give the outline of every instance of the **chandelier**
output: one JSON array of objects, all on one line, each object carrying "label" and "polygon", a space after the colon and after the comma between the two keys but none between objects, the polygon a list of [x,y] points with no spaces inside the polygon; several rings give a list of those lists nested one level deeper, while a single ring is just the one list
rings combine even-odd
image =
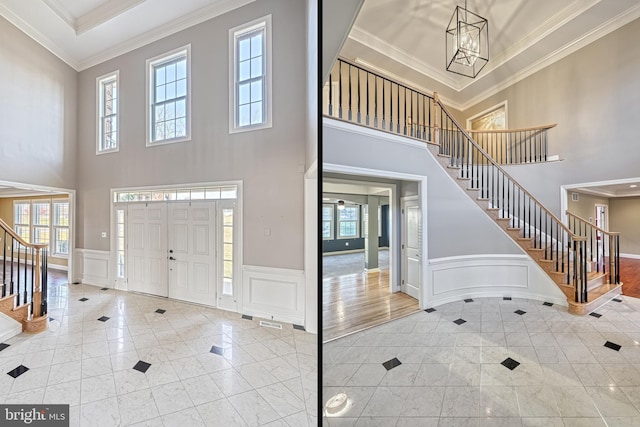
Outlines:
[{"label": "chandelier", "polygon": [[446,30],[446,69],[451,72],[463,75],[468,77],[475,78],[489,60],[488,23],[486,19],[467,9],[467,3],[466,0],[464,8],[457,5]]}]

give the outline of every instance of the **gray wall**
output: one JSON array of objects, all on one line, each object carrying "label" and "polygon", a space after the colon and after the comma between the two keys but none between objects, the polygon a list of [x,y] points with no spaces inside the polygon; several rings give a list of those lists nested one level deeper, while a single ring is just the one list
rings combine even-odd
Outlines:
[{"label": "gray wall", "polygon": [[[609,201],[610,199],[583,193],[579,193],[578,201],[576,202],[572,201],[572,195],[573,191],[569,190],[567,193],[567,210],[572,213],[586,220],[590,218],[594,218],[593,224],[595,224],[595,204],[604,205],[609,205]],[[618,230],[609,229],[613,232]]]},{"label": "gray wall", "polygon": [[[428,231],[428,257],[432,259],[451,256],[482,254],[522,254],[520,248],[461,190],[424,147],[416,147],[390,142],[384,132],[375,137],[361,135],[330,127],[323,126],[323,162],[333,164],[427,176]],[[409,195],[412,187],[406,186],[405,190],[400,189],[403,195]]]},{"label": "gray wall", "polygon": [[[260,0],[84,71],[79,74],[78,221],[76,243],[79,248],[109,250],[109,239],[100,238],[101,231],[109,231],[110,188],[231,180],[244,180],[244,227],[243,232],[244,264],[297,269],[303,269],[303,179],[307,115],[306,76],[306,3],[295,0]],[[230,135],[228,128],[229,97],[228,29],[272,13],[273,55],[273,128]],[[191,43],[192,141],[145,148],[145,59]],[[118,69],[120,72],[120,152],[97,156],[95,152],[96,114],[96,77]],[[271,237],[264,236],[264,228],[271,228]]]},{"label": "gray wall", "polygon": [[333,65],[341,50],[343,45],[365,0],[324,0],[322,6],[322,83],[326,81]]},{"label": "gray wall", "polygon": [[611,198],[609,204],[609,230],[621,232],[620,245],[620,252],[626,254],[640,255],[640,197],[626,197],[624,198]]},{"label": "gray wall", "polygon": [[640,121],[640,109],[638,105],[640,57],[637,41],[640,36],[640,20],[636,20],[476,105],[464,112],[466,117],[470,117],[504,100],[508,101],[509,127],[517,128],[554,123],[559,125],[549,132],[549,149],[551,154],[559,154],[564,161],[547,165],[511,167],[506,169],[544,204],[556,214],[560,214],[560,185],[635,177],[639,176],[640,151],[637,139],[637,125]]},{"label": "gray wall", "polygon": [[306,157],[306,168],[310,167],[317,158],[318,126],[318,89],[319,85],[318,78],[318,0],[307,0],[306,14],[307,48],[307,66],[306,70],[307,82],[307,114]]},{"label": "gray wall", "polygon": [[0,16],[0,157],[1,161],[0,180],[70,189],[76,188],[76,129],[77,73],[67,65]]}]

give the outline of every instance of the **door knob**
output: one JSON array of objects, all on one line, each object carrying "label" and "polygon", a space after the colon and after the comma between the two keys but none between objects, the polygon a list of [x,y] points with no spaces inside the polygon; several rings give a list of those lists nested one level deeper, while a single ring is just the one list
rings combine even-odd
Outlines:
[{"label": "door knob", "polygon": [[169,260],[177,260],[175,258],[171,256],[170,258],[169,256]]}]

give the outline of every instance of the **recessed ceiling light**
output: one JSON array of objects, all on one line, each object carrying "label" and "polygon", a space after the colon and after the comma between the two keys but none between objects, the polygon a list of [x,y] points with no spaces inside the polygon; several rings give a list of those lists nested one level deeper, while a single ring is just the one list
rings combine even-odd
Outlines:
[{"label": "recessed ceiling light", "polygon": [[635,184],[631,184],[630,186],[631,188],[635,188],[638,186]]}]

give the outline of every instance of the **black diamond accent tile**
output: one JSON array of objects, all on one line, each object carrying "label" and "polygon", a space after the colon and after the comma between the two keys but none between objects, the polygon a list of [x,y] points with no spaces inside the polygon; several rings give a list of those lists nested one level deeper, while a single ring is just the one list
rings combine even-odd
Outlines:
[{"label": "black diamond accent tile", "polygon": [[512,297],[503,297],[503,300],[507,301],[511,301],[512,299]]},{"label": "black diamond accent tile", "polygon": [[388,371],[400,365],[401,365],[401,363],[398,358],[394,358],[392,359],[387,361],[381,364],[386,368],[387,372]]},{"label": "black diamond accent tile", "polygon": [[304,326],[293,324],[293,329],[304,331],[305,331],[305,330]]},{"label": "black diamond accent tile", "polygon": [[523,315],[527,313],[526,312],[519,309],[520,310],[516,310],[514,313],[519,315]]},{"label": "black diamond accent tile", "polygon": [[618,351],[620,350],[621,346],[612,342],[608,341],[604,344],[604,346],[613,350]]},{"label": "black diamond accent tile", "polygon": [[425,312],[430,313],[434,312],[437,310],[434,308],[428,308],[424,310]]},{"label": "black diamond accent tile", "polygon": [[548,306],[550,307],[554,305],[553,303],[548,302],[544,302],[543,304],[544,306]]},{"label": "black diamond accent tile", "polygon": [[465,304],[466,303],[470,303],[473,302],[473,299],[469,299],[471,298],[467,299],[464,299]]},{"label": "black diamond accent tile", "polygon": [[49,317],[49,321],[54,321],[55,319],[51,317]]},{"label": "black diamond accent tile", "polygon": [[244,315],[243,313],[242,318],[242,319],[251,320],[253,320],[253,316],[249,315]]},{"label": "black diamond accent tile", "polygon": [[456,325],[461,325],[465,323],[466,323],[466,321],[460,318],[460,319],[455,320],[454,323],[458,324]]},{"label": "black diamond accent tile", "polygon": [[618,298],[614,298],[613,301],[618,302],[619,302],[619,303],[623,301],[623,300]]},{"label": "black diamond accent tile", "polygon": [[521,364],[515,360],[511,358],[508,358],[501,362],[501,364],[511,370],[513,370],[518,366]]},{"label": "black diamond accent tile", "polygon": [[105,322],[110,319],[110,318],[106,316],[103,316],[99,318],[96,320],[103,322]]},{"label": "black diamond accent tile", "polygon": [[78,300],[79,301],[84,302],[88,300],[88,298],[84,297]]},{"label": "black diamond accent tile", "polygon": [[23,365],[21,365],[6,373],[15,379],[16,378],[29,370],[30,369]]},{"label": "black diamond accent tile", "polygon": [[105,287],[100,289],[103,291],[106,291],[110,289]]},{"label": "black diamond accent tile", "polygon": [[133,368],[133,369],[138,371],[144,373],[148,370],[151,365],[151,364],[148,363],[141,360],[136,363],[136,364]]},{"label": "black diamond accent tile", "polygon": [[223,355],[224,351],[224,349],[220,347],[213,345],[210,350],[210,352],[219,355]]},{"label": "black diamond accent tile", "polygon": [[167,311],[163,309],[158,309],[154,312],[161,314],[163,314]]},{"label": "black diamond accent tile", "polygon": [[5,349],[11,345],[4,343],[0,343],[0,351],[1,351]]},{"label": "black diamond accent tile", "polygon": [[72,282],[73,285],[78,285],[81,283],[79,282]]},{"label": "black diamond accent tile", "polygon": [[592,317],[598,318],[602,317],[602,315],[598,313],[594,312],[593,312],[588,315],[592,316],[594,316]]}]

